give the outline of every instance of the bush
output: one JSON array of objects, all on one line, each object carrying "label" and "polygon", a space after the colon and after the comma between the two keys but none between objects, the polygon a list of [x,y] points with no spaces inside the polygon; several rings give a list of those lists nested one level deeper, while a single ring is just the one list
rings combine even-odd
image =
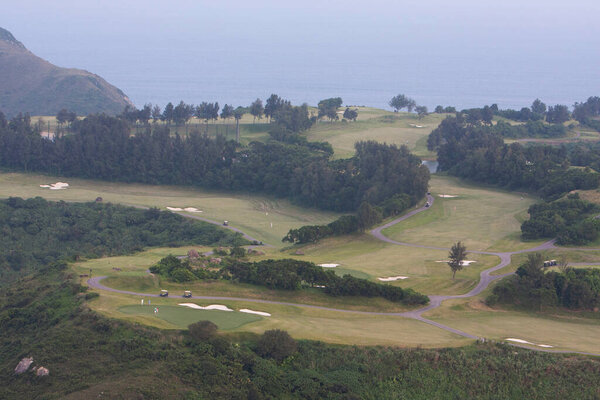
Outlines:
[{"label": "bush", "polygon": [[211,338],[216,334],[218,329],[217,325],[210,321],[200,321],[187,326],[191,337],[198,341],[203,341],[207,340]]},{"label": "bush", "polygon": [[297,342],[285,331],[276,329],[264,332],[259,341],[257,347],[257,354],[263,357],[275,359],[276,361],[280,362],[297,351]]}]

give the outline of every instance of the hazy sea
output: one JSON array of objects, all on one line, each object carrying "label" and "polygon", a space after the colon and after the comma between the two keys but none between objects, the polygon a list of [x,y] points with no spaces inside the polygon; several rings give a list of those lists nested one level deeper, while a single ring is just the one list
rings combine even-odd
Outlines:
[{"label": "hazy sea", "polygon": [[320,99],[341,96],[345,105],[362,105],[385,108],[390,98],[401,92],[432,109],[437,105],[451,105],[460,109],[496,103],[501,107],[520,108],[529,105],[538,97],[548,104],[566,104],[570,106],[576,101],[585,101],[589,96],[600,95],[600,52],[591,51],[574,55],[541,51],[532,52],[526,47],[505,46],[475,47],[470,51],[457,52],[455,47],[402,46],[337,46],[334,50],[324,46],[301,45],[287,46],[282,45],[264,46],[259,44],[233,48],[202,44],[197,47],[187,42],[185,46],[163,45],[149,52],[147,47],[138,49],[113,44],[107,48],[98,47],[92,53],[83,41],[80,50],[75,42],[68,48],[59,47],[31,49],[58,65],[83,68],[98,74],[124,91],[138,107],[148,102],[161,105],[182,100],[195,105],[203,101],[217,101],[221,104],[246,105],[258,97],[264,100],[273,92],[298,104],[316,105]]}]

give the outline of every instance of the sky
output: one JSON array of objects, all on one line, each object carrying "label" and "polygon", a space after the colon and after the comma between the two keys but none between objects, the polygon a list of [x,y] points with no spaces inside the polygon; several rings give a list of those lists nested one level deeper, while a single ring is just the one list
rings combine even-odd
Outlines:
[{"label": "sky", "polygon": [[164,104],[168,98],[197,102],[209,99],[203,97],[230,97],[231,102],[242,102],[256,96],[265,97],[273,90],[300,102],[314,102],[330,90],[344,93],[346,98],[384,103],[387,93],[406,93],[432,106],[439,101],[468,106],[483,105],[474,103],[498,98],[499,103],[518,106],[536,93],[567,103],[600,94],[600,23],[600,0],[545,1],[511,0],[492,2],[480,0],[442,1],[438,0],[404,1],[305,0],[292,2],[263,0],[247,1],[140,1],[8,0],[0,17],[0,27],[7,29],[31,51],[59,66],[82,68],[98,74],[122,89],[139,105],[149,101]]}]

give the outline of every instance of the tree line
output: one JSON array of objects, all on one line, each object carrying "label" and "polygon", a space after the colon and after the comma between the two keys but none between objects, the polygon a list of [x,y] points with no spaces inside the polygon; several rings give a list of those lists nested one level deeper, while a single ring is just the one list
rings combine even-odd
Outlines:
[{"label": "tree line", "polygon": [[600,213],[600,206],[580,199],[576,193],[568,195],[566,199],[562,199],[552,202],[535,204],[529,207],[528,211],[530,218],[522,223],[521,228],[523,239],[557,238],[557,243],[563,245],[573,244],[578,245],[586,244],[594,241],[598,238],[600,231],[600,221],[596,218]]},{"label": "tree line", "polygon": [[529,254],[527,261],[518,268],[515,275],[503,280],[493,288],[493,293],[485,300],[489,305],[500,304],[515,305],[523,308],[541,311],[545,308],[563,307],[572,310],[596,310],[600,305],[600,269],[581,269],[573,268],[563,265],[560,271],[545,271],[543,265],[544,259],[540,253]]},{"label": "tree line", "polygon": [[128,254],[152,246],[164,246],[194,244],[242,244],[247,242],[240,236],[206,223],[187,219],[173,213],[152,209],[144,210],[111,204],[51,202],[39,197],[25,200],[16,196],[5,200],[0,200],[0,224],[2,231],[0,238],[0,248],[4,249],[0,254],[0,283],[5,284],[48,263],[62,259],[74,260],[81,257],[90,258]]},{"label": "tree line", "polygon": [[193,268],[188,260],[181,260],[171,255],[162,259],[156,264],[150,268],[151,272],[159,274],[177,282],[185,282],[200,279],[225,279],[262,286],[272,289],[283,290],[298,290],[309,287],[321,287],[325,293],[334,296],[352,296],[381,297],[390,301],[413,305],[418,304],[426,304],[430,301],[427,296],[409,289],[377,283],[347,275],[340,277],[331,270],[327,270],[311,262],[289,259],[282,259],[278,260],[270,259],[257,262],[249,262],[234,258],[222,259],[223,266],[218,270],[211,270],[204,268]]},{"label": "tree line", "polygon": [[[386,145],[372,141],[355,143],[356,154],[350,159],[329,160],[332,153],[330,145],[309,142],[287,143],[277,141],[253,142],[248,147],[238,147],[236,143],[221,136],[214,138],[195,132],[185,137],[171,135],[167,127],[131,135],[128,123],[122,119],[101,115],[93,115],[73,122],[73,133],[50,140],[41,137],[25,117],[15,117],[9,122],[0,117],[0,167],[26,171],[35,171],[62,176],[72,176],[113,181],[190,185],[210,188],[264,193],[287,198],[301,205],[339,211],[355,211],[364,200],[376,205],[397,194],[405,194],[414,199],[422,198],[427,190],[429,174],[419,158],[411,154],[405,146]],[[291,126],[282,126],[281,131],[298,136],[296,122],[303,123],[292,115],[288,121]]]},{"label": "tree line", "polygon": [[534,145],[524,146],[518,143],[505,144],[502,136],[492,128],[478,123],[470,123],[460,114],[446,118],[428,137],[428,148],[437,153],[440,170],[445,171],[453,175],[481,182],[503,186],[511,189],[522,188],[533,190],[546,199],[556,199],[565,193],[575,189],[592,189],[598,187],[600,175],[588,168],[571,168],[567,149],[563,147],[556,147],[545,145]]}]

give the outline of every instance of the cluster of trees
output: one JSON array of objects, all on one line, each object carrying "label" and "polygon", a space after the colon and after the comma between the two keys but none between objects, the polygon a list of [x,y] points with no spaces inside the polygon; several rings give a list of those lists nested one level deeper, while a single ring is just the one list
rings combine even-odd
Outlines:
[{"label": "cluster of trees", "polygon": [[[195,132],[185,137],[171,136],[168,129],[164,127],[132,136],[128,125],[124,120],[103,115],[93,115],[73,123],[73,134],[49,140],[42,138],[23,116],[8,122],[0,116],[0,167],[53,174],[116,181],[194,185],[211,188],[268,193],[280,197],[286,197],[302,205],[341,211],[356,210],[363,201],[378,204],[399,193],[407,194],[412,199],[422,198],[427,190],[429,175],[427,168],[421,166],[421,160],[404,147],[381,144],[372,141],[356,143],[356,155],[350,159],[330,160],[331,146],[313,142],[292,144],[273,141],[268,143],[254,142],[248,147],[238,149],[236,143],[219,136],[213,138]],[[292,109],[290,119],[278,119],[293,124],[297,122]]]},{"label": "cluster of trees", "polygon": [[[474,398],[485,400],[496,399],[502,393],[511,393],[513,398],[552,398],[571,399],[594,398],[597,394],[600,362],[588,357],[575,357],[528,351],[495,344],[481,344],[449,349],[409,349],[379,346],[343,346],[304,340],[295,341],[282,331],[268,331],[261,335],[231,336],[204,322],[185,330],[159,330],[108,318],[90,310],[85,298],[88,293],[73,278],[65,264],[48,266],[39,274],[8,288],[0,289],[0,325],[3,331],[0,346],[0,399],[83,397],[110,397],[113,392],[125,397],[199,399],[259,399],[278,398],[301,399],[381,399],[385,398],[438,399]],[[24,355],[35,357],[33,362],[50,368],[50,375],[38,378],[31,372],[16,376],[13,369]],[[455,375],[447,371],[461,371]]]},{"label": "cluster of trees", "polygon": [[415,110],[420,118],[421,118],[428,114],[428,110],[426,106],[418,105],[414,99],[410,98],[403,94],[399,94],[391,99],[388,104],[397,112],[405,108],[409,113]]},{"label": "cluster of trees", "polygon": [[56,118],[57,122],[60,124],[71,123],[77,119],[77,117],[76,113],[63,108],[57,113]]},{"label": "cluster of trees", "polygon": [[393,215],[397,215],[415,204],[415,199],[405,194],[397,194],[387,198],[379,206],[373,206],[367,202],[363,202],[359,207],[356,215],[345,215],[326,225],[309,225],[296,229],[291,229],[281,241],[286,242],[301,244],[312,242],[316,242],[321,239],[332,236],[339,236],[366,230],[386,218]]},{"label": "cluster of trees", "polygon": [[395,286],[380,284],[348,275],[341,277],[337,276],[334,271],[325,269],[310,262],[288,259],[266,260],[258,262],[240,262],[234,263],[224,268],[230,275],[232,279],[247,283],[264,286],[274,289],[291,290],[297,290],[305,286],[313,287],[317,286],[322,287],[325,293],[334,296],[352,296],[381,297],[393,302],[401,302],[405,304],[427,304],[429,301],[428,297],[410,289],[405,289]]},{"label": "cluster of trees", "polygon": [[564,245],[571,244],[575,244],[579,245],[591,242],[598,238],[600,231],[600,220],[595,218],[600,212],[600,206],[586,201],[580,200],[578,194],[577,193],[566,196],[568,198],[546,203],[541,203],[530,206],[529,211],[530,219],[523,222],[521,228],[523,239],[553,238],[557,236],[557,242]]},{"label": "cluster of trees", "polygon": [[493,125],[488,128],[491,131],[496,133],[505,138],[522,138],[526,137],[531,138],[551,138],[564,137],[568,131],[563,124],[549,124],[545,123],[540,120],[533,121],[529,121],[523,124],[513,125],[507,122],[500,120],[497,124]]},{"label": "cluster of trees", "polygon": [[567,149],[541,145],[524,146],[518,143],[505,144],[502,136],[490,127],[469,123],[460,115],[447,117],[428,137],[428,149],[437,152],[440,170],[447,171],[451,174],[481,182],[513,188],[525,188],[537,191],[545,199],[556,199],[565,193],[575,189],[592,189],[598,187],[600,175],[590,169],[570,168]]},{"label": "cluster of trees", "polygon": [[488,304],[509,304],[540,311],[546,308],[563,307],[574,310],[593,310],[600,306],[600,269],[582,269],[570,268],[564,263],[559,271],[545,272],[543,265],[544,260],[541,254],[536,253],[528,255],[528,260],[517,269],[516,275],[502,281],[494,287],[493,292],[486,300]]},{"label": "cluster of trees", "polygon": [[318,118],[327,117],[331,121],[340,119],[337,113],[337,109],[342,106],[343,100],[339,97],[334,98],[330,98],[322,100],[318,103]]},{"label": "cluster of trees", "polygon": [[2,231],[0,238],[0,248],[4,249],[0,254],[0,281],[4,284],[37,268],[60,259],[74,259],[80,257],[92,258],[114,255],[121,255],[139,251],[148,246],[160,246],[194,244],[222,244],[247,243],[244,239],[231,232],[203,222],[190,220],[169,212],[162,212],[157,209],[142,210],[134,208],[102,203],[77,203],[51,202],[39,197],[25,200],[17,197],[13,197],[0,201],[0,224]]},{"label": "cluster of trees", "polygon": [[573,118],[582,124],[586,125],[600,132],[600,97],[596,96],[592,96],[587,99],[586,102],[580,103],[575,103],[573,113]]}]

